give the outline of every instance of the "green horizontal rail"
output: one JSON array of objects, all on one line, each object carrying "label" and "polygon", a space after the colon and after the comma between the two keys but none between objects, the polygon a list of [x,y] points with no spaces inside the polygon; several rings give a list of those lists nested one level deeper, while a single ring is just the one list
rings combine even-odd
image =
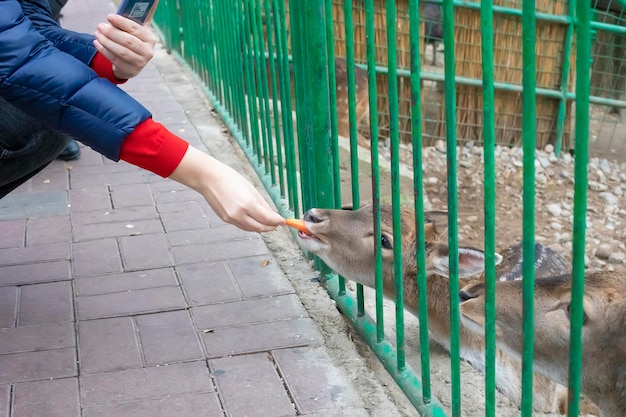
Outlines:
[{"label": "green horizontal rail", "polygon": [[[564,93],[561,89],[557,90],[538,87],[535,90],[537,95],[539,96],[563,100],[563,99],[575,101],[577,95],[573,92],[568,92]],[[626,108],[626,100],[619,100],[596,96],[590,96],[589,99],[591,104],[603,105],[620,108]],[[482,87],[484,82],[481,79],[461,76],[454,76],[456,85],[462,85]],[[497,90],[522,93],[524,86],[494,81],[493,86]],[[440,73],[425,71],[421,71],[419,75],[421,80],[436,81],[445,81],[445,77],[444,73]],[[411,71],[406,69],[397,68],[397,77],[411,78]],[[388,67],[382,66],[376,66],[375,70],[377,74],[388,74]],[[355,66],[367,70],[368,66],[364,64],[355,63]],[[265,58],[269,58],[268,53]]]}]

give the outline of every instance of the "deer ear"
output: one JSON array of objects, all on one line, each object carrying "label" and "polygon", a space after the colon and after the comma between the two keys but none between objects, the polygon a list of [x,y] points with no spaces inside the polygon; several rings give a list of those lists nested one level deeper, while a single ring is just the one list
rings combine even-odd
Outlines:
[{"label": "deer ear", "polygon": [[[458,274],[461,279],[478,273],[484,271],[484,252],[478,249],[470,247],[459,247],[459,269]],[[433,268],[427,272],[439,274],[448,278],[450,274],[449,267],[449,252],[447,246],[440,245],[435,248],[432,260]]]},{"label": "deer ear", "polygon": [[[485,257],[484,252],[478,249],[470,247],[459,247],[459,277],[464,278],[484,271],[484,267]],[[496,256],[496,263],[498,261]]]}]

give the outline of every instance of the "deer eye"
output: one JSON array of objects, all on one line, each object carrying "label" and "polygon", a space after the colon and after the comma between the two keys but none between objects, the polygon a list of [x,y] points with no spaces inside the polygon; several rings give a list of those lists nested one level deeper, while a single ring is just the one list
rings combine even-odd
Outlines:
[{"label": "deer eye", "polygon": [[[571,304],[569,303],[564,303],[562,307],[565,311],[568,318],[569,319],[571,320],[571,313],[570,308],[571,310]],[[586,314],[583,309],[583,325],[585,325],[587,324],[589,319],[587,314]]]},{"label": "deer eye", "polygon": [[391,241],[386,235],[382,235],[381,240],[381,244],[384,249],[386,249],[390,250],[393,248],[392,245]]}]

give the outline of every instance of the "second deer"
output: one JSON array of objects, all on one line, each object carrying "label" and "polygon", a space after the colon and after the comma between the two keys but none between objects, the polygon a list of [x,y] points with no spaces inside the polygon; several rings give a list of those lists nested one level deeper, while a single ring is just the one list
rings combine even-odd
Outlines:
[{"label": "second deer", "polygon": [[[582,392],[600,408],[602,417],[626,417],[626,298],[626,277],[625,273],[600,271],[586,274],[584,301],[582,369]],[[565,386],[568,382],[570,329],[570,306],[572,283],[570,274],[535,281],[535,323],[534,370]],[[497,282],[496,315],[497,343],[503,349],[520,358],[523,347],[521,282]],[[466,286],[460,293],[462,320],[466,328],[482,335],[484,319],[484,285],[479,283]]]}]

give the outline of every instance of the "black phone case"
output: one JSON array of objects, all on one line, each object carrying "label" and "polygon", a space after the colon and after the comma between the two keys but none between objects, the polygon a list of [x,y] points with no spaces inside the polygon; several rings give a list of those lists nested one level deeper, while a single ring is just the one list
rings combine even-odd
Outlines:
[{"label": "black phone case", "polygon": [[136,21],[142,25],[150,14],[153,8],[156,4],[156,0],[123,0],[118,9],[117,14],[118,14]]}]

